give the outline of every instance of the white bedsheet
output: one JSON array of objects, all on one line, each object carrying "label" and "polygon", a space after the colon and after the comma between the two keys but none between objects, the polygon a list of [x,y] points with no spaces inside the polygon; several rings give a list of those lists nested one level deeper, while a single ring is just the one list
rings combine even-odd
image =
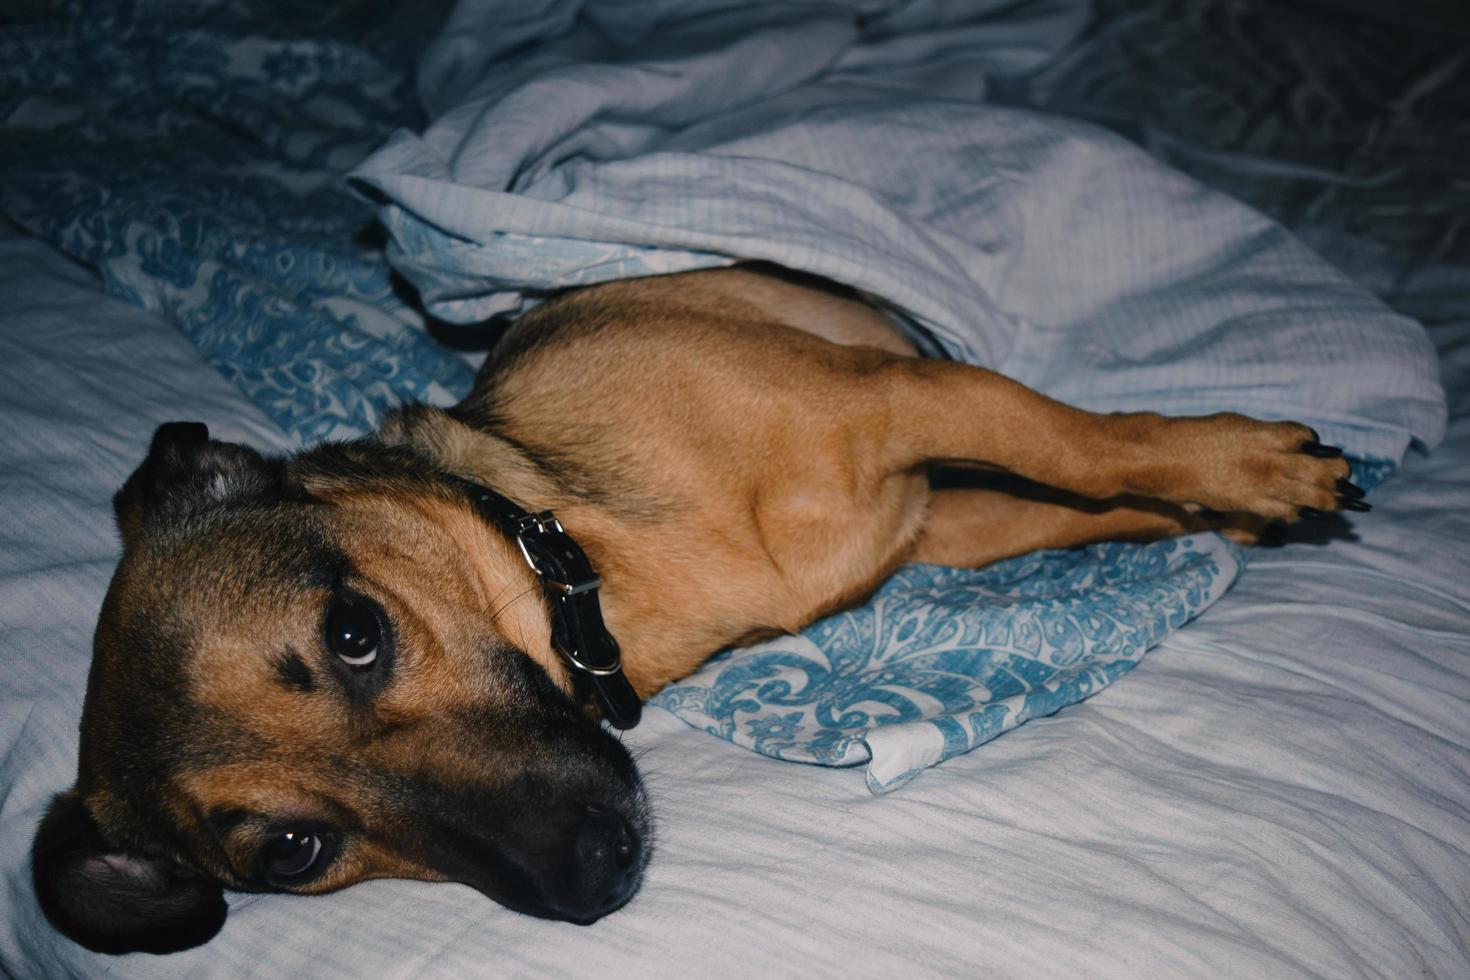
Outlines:
[{"label": "white bedsheet", "polygon": [[1453,401],[1449,438],[1431,459],[1413,454],[1355,526],[1358,539],[1258,553],[1233,592],[1159,648],[1120,685],[918,777],[900,794],[874,798],[860,772],[776,762],[700,733],[655,708],[630,736],[657,803],[658,846],[644,889],[626,909],[588,929],[507,913],[464,886],[376,881],[328,898],[231,895],[232,915],[218,939],[188,954],[100,959],[57,936],[40,917],[29,889],[28,843],[45,802],[75,774],[76,728],[94,618],[117,552],[108,501],[160,420],[200,417],[225,436],[277,447],[286,441],[161,318],[100,294],[84,274],[36,242],[0,240],[0,845],[0,964],[10,975],[485,976],[1059,975],[1116,976],[1466,976],[1470,967],[1470,595],[1470,325],[1437,331]]}]

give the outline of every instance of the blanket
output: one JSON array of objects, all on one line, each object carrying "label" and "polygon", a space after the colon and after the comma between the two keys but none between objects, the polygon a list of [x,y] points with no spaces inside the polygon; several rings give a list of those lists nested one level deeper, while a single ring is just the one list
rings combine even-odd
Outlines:
[{"label": "blanket", "polygon": [[322,7],[256,0],[66,0],[36,19],[0,15],[0,212],[101,273],[107,291],[171,317],[219,371],[236,382],[281,428],[303,440],[359,435],[402,398],[446,401],[468,388],[472,369],[427,339],[420,314],[402,299],[374,234],[372,211],[348,191],[341,175],[394,129],[422,121],[413,92],[413,64],[436,19],[430,4],[408,8],[384,1]]},{"label": "blanket", "polygon": [[[108,2],[4,30],[0,207],[25,226],[100,269],[110,291],[165,312],[285,430],[302,439],[364,432],[398,398],[447,401],[468,389],[468,364],[427,338],[425,318],[403,298],[388,263],[411,282],[432,315],[464,324],[523,309],[551,289],[760,257],[848,282],[882,302],[930,352],[997,367],[1054,395],[1094,409],[1244,410],[1306,421],[1353,452],[1365,481],[1390,473],[1410,440],[1437,441],[1444,419],[1431,353],[1420,331],[1329,270],[1273,223],[1162,168],[1090,128],[984,102],[990,78],[1035,67],[1081,24],[1078,3],[651,4],[459,4],[419,66],[419,94],[438,118],[423,132],[408,80],[427,17],[366,4],[341,13],[266,9],[264,4]],[[843,766],[869,760],[868,785],[878,792],[900,785],[924,767],[1103,689],[1162,639],[1220,597],[1240,570],[1239,554],[1213,535],[1027,557],[977,573],[916,567],[901,572],[868,606],[717,661],[658,701],[695,725],[774,756]],[[353,177],[390,232],[386,255],[341,178],[392,126],[403,126]]]},{"label": "blanket", "polygon": [[757,258],[837,279],[875,296],[949,357],[991,367],[1069,403],[1100,411],[1167,409],[1178,414],[1247,409],[1258,417],[1303,419],[1357,456],[1395,462],[1414,438],[1433,445],[1443,433],[1444,409],[1432,350],[1419,325],[1388,310],[1265,217],[1160,165],[1127,141],[1083,123],[986,102],[988,79],[1033,66],[1077,25],[1085,4],[916,3],[730,5],[722,0],[643,5],[574,0],[547,3],[529,31],[540,43],[514,46],[500,32],[518,4],[463,0],[420,71],[439,116],[423,133],[402,131],[353,173],[366,192],[382,202],[391,262],[416,285],[431,312],[465,323],[523,308],[550,289]]}]

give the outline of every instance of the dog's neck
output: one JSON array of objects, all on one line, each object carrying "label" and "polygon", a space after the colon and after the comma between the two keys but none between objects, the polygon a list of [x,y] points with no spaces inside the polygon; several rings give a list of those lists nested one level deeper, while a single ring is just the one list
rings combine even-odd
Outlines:
[{"label": "dog's neck", "polygon": [[[602,582],[600,594],[604,619],[622,649],[622,670],[643,698],[690,672],[706,657],[722,647],[794,630],[799,624],[789,608],[789,584],[757,549],[732,550],[728,545],[727,509],[700,509],[635,481],[615,468],[595,473],[573,471],[565,483],[554,461],[538,460],[513,438],[457,418],[458,411],[411,405],[391,415],[378,433],[385,443],[410,447],[430,457],[442,470],[492,488],[529,511],[553,510],[591,561]],[[767,572],[741,590],[727,588],[726,571],[733,563]],[[685,541],[690,552],[679,556],[681,575],[667,576],[668,540]],[[601,492],[606,485],[618,487],[616,493]]]},{"label": "dog's neck", "polygon": [[417,404],[403,407],[389,415],[377,434],[385,444],[407,446],[429,457],[446,472],[490,486],[529,510],[554,510],[566,502],[567,495],[521,446],[496,433],[473,427],[436,408]]},{"label": "dog's neck", "polygon": [[[562,486],[518,443],[497,433],[471,426],[440,409],[414,404],[392,413],[379,430],[379,439],[388,444],[408,447],[431,458],[439,468],[458,477],[489,487],[529,512],[552,511],[563,517],[575,514],[576,542],[586,551],[603,579],[601,594],[604,615],[618,606],[615,583],[609,588],[608,575],[616,584],[620,563],[613,557],[618,549],[617,520]],[[615,628],[614,632],[623,648],[623,670],[642,697],[659,686],[637,662],[642,643]],[[563,670],[550,668],[558,659],[550,653],[537,658],[563,683],[571,677]]]}]

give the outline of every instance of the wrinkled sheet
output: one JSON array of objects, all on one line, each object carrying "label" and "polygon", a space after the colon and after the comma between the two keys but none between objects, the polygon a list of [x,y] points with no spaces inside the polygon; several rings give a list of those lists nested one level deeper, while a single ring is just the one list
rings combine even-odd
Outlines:
[{"label": "wrinkled sheet", "polygon": [[1239,198],[1285,224],[1307,244],[1400,311],[1430,324],[1470,317],[1470,112],[1470,21],[1450,4],[1350,5],[1366,17],[1324,16],[1333,0],[1291,4],[1269,0],[1183,5],[1167,0],[1095,0],[1087,26],[1060,53],[1035,72],[1005,80],[997,99],[1094,121],[1129,136],[1165,162]]},{"label": "wrinkled sheet", "polygon": [[[1085,4],[865,3],[861,17],[842,4],[730,5],[723,0],[631,6],[599,0],[559,0],[539,6],[507,37],[502,26],[526,9],[508,0],[461,0],[445,33],[427,53],[419,76],[437,116],[423,133],[402,130],[352,173],[358,185],[382,206],[390,259],[438,317],[465,324],[519,309],[546,290],[752,259],[770,260],[858,287],[910,320],[916,333],[950,357],[987,366],[1067,402],[1094,410],[1239,411],[1306,422],[1356,456],[1397,462],[1411,439],[1436,444],[1444,422],[1433,353],[1418,324],[1393,313],[1262,215],[1161,165],[1127,142],[1091,125],[986,101],[992,79],[1035,67],[1075,29]],[[1021,57],[1017,37],[1033,39]]]},{"label": "wrinkled sheet", "polygon": [[172,957],[97,958],[62,939],[41,920],[30,892],[27,847],[46,800],[74,777],[79,710],[95,616],[118,551],[109,497],[143,451],[155,422],[199,417],[225,436],[280,447],[290,440],[206,363],[167,319],[104,295],[82,271],[33,240],[0,245],[0,738],[0,965],[10,976],[257,977],[880,975],[1293,976],[1462,976],[1470,971],[1470,908],[1463,877],[1470,860],[1470,393],[1470,324],[1437,331],[1455,404],[1448,438],[1431,459],[1414,452],[1354,525],[1354,539],[1257,553],[1232,592],[1104,693],[928,771],[899,792],[875,798],[851,771],[780,763],[704,735],[655,707],[627,738],[648,777],[658,816],[657,851],[644,889],[625,910],[587,929],[507,913],[465,887],[382,881],[316,899],[233,894],[225,932],[205,948]]}]

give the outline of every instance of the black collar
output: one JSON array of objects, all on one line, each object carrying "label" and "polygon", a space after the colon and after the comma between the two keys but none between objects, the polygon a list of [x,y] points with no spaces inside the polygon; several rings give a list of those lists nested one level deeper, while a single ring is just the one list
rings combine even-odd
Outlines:
[{"label": "black collar", "polygon": [[622,671],[619,646],[604,624],[597,595],[601,582],[586,555],[549,510],[533,514],[497,492],[470,480],[458,479],[479,512],[511,538],[540,582],[551,612],[552,644],[568,666],[579,689],[590,687],[606,719],[614,728],[627,729],[637,725],[641,715],[641,701]]}]

